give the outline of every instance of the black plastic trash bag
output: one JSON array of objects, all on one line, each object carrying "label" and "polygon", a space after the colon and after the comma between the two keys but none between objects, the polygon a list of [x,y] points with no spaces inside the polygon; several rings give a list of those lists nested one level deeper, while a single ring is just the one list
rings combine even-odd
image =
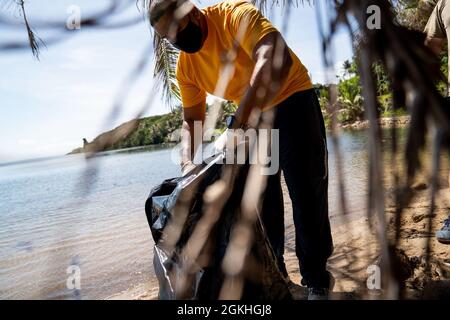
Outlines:
[{"label": "black plastic trash bag", "polygon": [[[209,235],[208,241],[209,263],[201,267],[195,274],[190,276],[182,292],[177,291],[177,282],[180,278],[183,266],[180,255],[202,214],[203,194],[206,188],[219,179],[223,167],[228,165],[222,163],[223,155],[219,155],[208,160],[206,164],[199,166],[186,176],[167,180],[152,190],[145,204],[145,210],[155,244],[154,249],[154,265],[155,273],[159,283],[159,299],[186,299],[215,300],[219,298],[220,292],[224,279],[224,274],[221,265],[229,242],[232,229],[240,212],[240,205],[249,166],[243,165],[239,167],[233,191]],[[254,226],[254,241],[250,253],[252,265],[244,275],[245,280],[241,299],[250,300],[279,300],[292,298],[286,282],[278,268],[275,256],[266,236],[262,223],[258,218]],[[168,252],[164,245],[164,231],[170,220],[176,218],[180,211],[175,209],[181,200],[186,198],[182,193],[188,193],[191,200],[187,205],[189,209],[179,238],[172,252]]]}]

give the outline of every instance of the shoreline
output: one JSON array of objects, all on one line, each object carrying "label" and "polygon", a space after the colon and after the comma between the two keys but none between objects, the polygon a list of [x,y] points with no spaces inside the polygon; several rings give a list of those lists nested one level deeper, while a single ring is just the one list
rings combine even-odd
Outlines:
[{"label": "shoreline", "polygon": [[[392,128],[394,125],[399,128],[408,126],[410,123],[410,118],[409,114],[404,116],[382,117],[378,119],[380,126],[387,129]],[[107,153],[139,151],[145,151],[145,149],[160,148],[168,147],[176,145],[176,142],[166,142],[158,144],[152,144],[125,148],[115,149],[108,149],[97,153]],[[369,120],[358,120],[353,122],[344,124],[338,124],[338,128],[347,131],[355,131],[367,129],[369,128]],[[73,150],[65,155],[87,154],[90,151],[84,151],[82,147]]]},{"label": "shoreline", "polygon": [[[378,122],[382,128],[386,128],[388,129],[394,127],[404,127],[410,124],[410,118],[409,114],[404,116],[382,117],[378,119]],[[358,120],[351,123],[345,124],[339,124],[339,128],[346,130],[363,130],[369,128],[369,120]]]},{"label": "shoreline", "polygon": [[[404,210],[401,221],[401,229],[399,245],[400,250],[396,251],[401,263],[400,270],[405,275],[405,299],[434,299],[450,296],[450,251],[448,246],[439,243],[434,237],[435,232],[440,229],[442,222],[448,215],[450,211],[450,189],[448,185],[441,183],[438,192],[438,199],[435,212],[431,220],[429,214],[429,186],[422,184],[420,188],[413,187],[414,199]],[[338,208],[330,209],[330,220],[332,228],[334,247],[334,254],[329,258],[328,268],[335,278],[336,282],[331,299],[356,300],[361,299],[377,299],[380,291],[367,289],[367,280],[370,274],[368,267],[380,264],[380,250],[375,232],[376,227],[370,228],[365,206],[357,205],[344,216],[338,212]],[[285,234],[286,238],[285,249],[285,262],[290,278],[293,283],[290,287],[291,292],[295,300],[307,299],[308,291],[306,287],[300,286],[301,280],[299,269],[298,260],[295,254],[295,244],[294,229],[292,217],[292,207],[285,183],[282,179],[285,210]],[[153,300],[158,299],[158,280],[153,276],[151,280],[106,298],[111,299]],[[387,201],[385,210],[387,223],[393,221],[395,212],[395,206],[391,201]],[[430,239],[431,259],[430,258],[431,274],[426,273],[426,239]],[[392,234],[394,226],[390,223],[386,233]],[[431,234],[428,233],[428,221],[432,222]],[[386,193],[390,193],[392,189],[386,186]],[[376,220],[371,222],[376,226]]]}]

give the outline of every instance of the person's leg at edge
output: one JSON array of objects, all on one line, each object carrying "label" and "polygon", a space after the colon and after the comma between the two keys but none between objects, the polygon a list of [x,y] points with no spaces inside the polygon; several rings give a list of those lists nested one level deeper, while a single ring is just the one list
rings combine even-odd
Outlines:
[{"label": "person's leg at edge", "polygon": [[[443,220],[442,228],[436,232],[436,239],[441,243],[446,244],[450,244],[450,215],[448,215],[447,219]],[[444,140],[444,147],[448,149],[447,150],[450,154],[450,136],[447,136]],[[448,106],[446,107],[450,108],[450,97],[447,97],[446,100]],[[450,187],[450,170],[448,173],[448,181]]]}]

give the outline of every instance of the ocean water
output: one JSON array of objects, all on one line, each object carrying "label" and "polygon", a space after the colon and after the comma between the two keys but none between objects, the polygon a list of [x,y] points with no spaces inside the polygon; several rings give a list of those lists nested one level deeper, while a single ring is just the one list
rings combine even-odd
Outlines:
[{"label": "ocean water", "polygon": [[[178,166],[171,158],[172,149],[150,149],[104,153],[88,162],[81,154],[0,166],[0,299],[102,299],[153,279],[152,254],[153,243],[144,210],[144,204],[150,190],[165,179],[178,176],[181,172]],[[346,182],[346,194],[352,198],[348,211],[362,213],[367,182],[367,140],[364,132],[344,134],[340,140],[344,158],[344,175]],[[330,217],[338,213],[338,194],[334,151],[329,140],[330,190]],[[79,289],[78,284],[74,279],[74,275],[79,275]]]},{"label": "ocean water", "polygon": [[[170,160],[170,149],[146,151],[106,153],[87,164],[84,156],[76,155],[0,167],[0,299],[100,299],[148,280],[152,273],[152,241],[144,210],[144,203],[151,188],[167,178],[178,176],[180,172],[178,166]],[[80,274],[80,291],[75,288],[71,276],[75,275]],[[74,290],[68,290],[67,279]]]}]

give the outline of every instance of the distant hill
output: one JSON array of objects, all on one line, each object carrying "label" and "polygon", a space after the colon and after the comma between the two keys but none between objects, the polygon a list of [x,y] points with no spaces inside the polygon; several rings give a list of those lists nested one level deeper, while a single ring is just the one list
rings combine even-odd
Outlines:
[{"label": "distant hill", "polygon": [[[83,146],[73,150],[68,154],[73,154],[94,151],[104,151],[118,149],[135,147],[158,144],[177,141],[178,137],[176,134],[176,130],[181,128],[182,122],[182,116],[181,109],[177,109],[167,114],[154,116],[128,121],[113,129],[97,136],[93,141],[89,142],[83,138]],[[131,128],[131,134],[127,131]]]},{"label": "distant hill", "polygon": [[[160,144],[179,141],[179,130],[182,125],[182,109],[180,105],[173,111],[167,114],[148,117],[143,118],[126,122],[115,128],[99,135],[90,142],[83,138],[83,146],[73,150],[68,154],[85,153],[95,151],[103,151]],[[225,129],[225,122],[226,117],[235,112],[237,106],[230,102],[222,102],[220,112],[216,126],[216,129],[221,132]],[[210,107],[207,104],[207,113]]]}]

